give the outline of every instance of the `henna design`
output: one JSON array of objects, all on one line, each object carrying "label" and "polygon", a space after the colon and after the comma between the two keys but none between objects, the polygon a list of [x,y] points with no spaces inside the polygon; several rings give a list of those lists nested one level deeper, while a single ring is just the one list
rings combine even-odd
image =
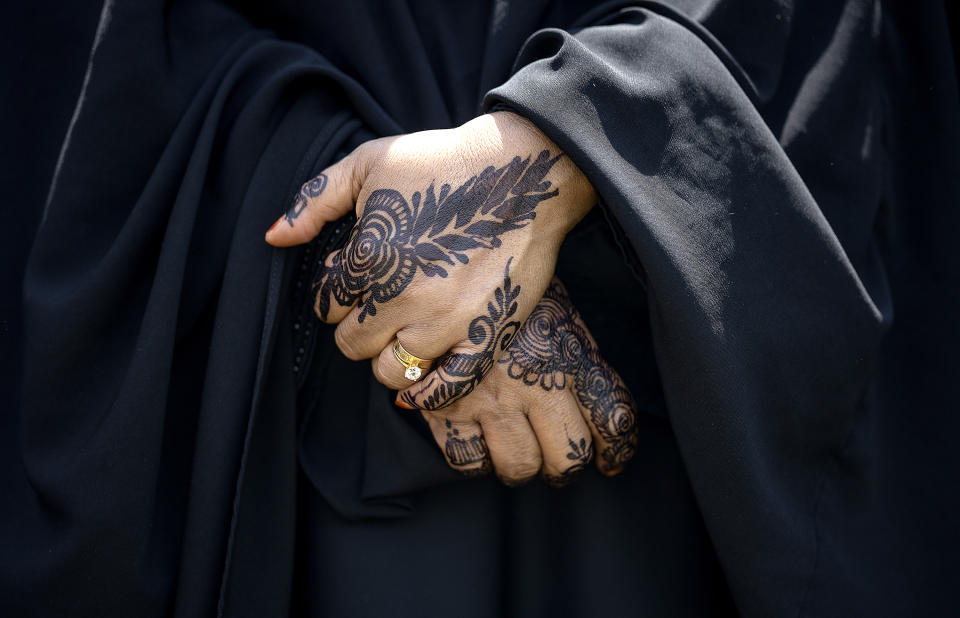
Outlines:
[{"label": "henna design", "polygon": [[495,354],[508,348],[521,323],[511,319],[519,308],[516,301],[522,287],[512,284],[509,272],[513,257],[506,264],[502,286],[495,289],[493,297],[487,304],[487,313],[473,319],[468,328],[468,338],[471,343],[483,347],[478,352],[455,354],[442,359],[425,385],[425,390],[432,388],[431,392],[417,400],[408,392],[403,392],[401,396],[406,403],[412,407],[427,410],[438,410],[469,394],[493,366]]},{"label": "henna design", "polygon": [[529,386],[538,385],[546,391],[563,389],[571,387],[580,405],[589,412],[592,424],[607,443],[600,456],[609,467],[620,466],[632,457],[636,444],[636,410],[632,397],[620,378],[602,357],[562,284],[555,278],[499,362],[507,365],[507,374]]},{"label": "henna design", "polygon": [[[450,421],[446,419],[445,424],[447,430],[444,450],[451,465],[467,476],[481,476],[487,474],[491,469],[491,463],[486,443],[483,434],[478,434],[466,439],[460,436],[459,429],[453,428]],[[479,467],[468,467],[478,463]]]},{"label": "henna design", "polygon": [[501,236],[529,224],[536,216],[535,207],[559,193],[545,177],[562,155],[550,156],[549,150],[543,150],[535,159],[515,157],[510,163],[498,168],[490,166],[455,189],[444,183],[437,192],[433,183],[423,193],[415,192],[409,201],[397,190],[387,188],[374,190],[367,199],[362,217],[353,230],[345,248],[334,256],[332,263],[315,286],[317,293],[315,309],[321,319],[327,319],[331,298],[344,307],[359,301],[363,304],[357,320],[362,323],[367,315],[376,315],[377,306],[398,296],[420,271],[427,276],[447,277],[449,268],[469,262],[469,252],[477,248],[494,249],[502,245]]},{"label": "henna design", "polygon": [[567,459],[576,462],[557,476],[547,473],[542,474],[545,481],[549,484],[556,487],[561,487],[570,483],[578,474],[584,470],[592,459],[594,452],[594,448],[592,442],[588,444],[586,438],[582,437],[577,443],[568,436],[568,443],[571,450],[566,454]]},{"label": "henna design", "polygon": [[284,215],[285,221],[293,228],[294,222],[302,213],[306,207],[308,199],[317,197],[323,193],[327,183],[327,176],[321,173],[304,184],[294,200],[294,204],[290,207]]}]

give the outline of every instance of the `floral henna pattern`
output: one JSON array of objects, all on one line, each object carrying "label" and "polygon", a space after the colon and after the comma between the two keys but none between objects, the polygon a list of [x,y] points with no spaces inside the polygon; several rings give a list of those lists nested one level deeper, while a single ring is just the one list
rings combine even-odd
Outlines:
[{"label": "floral henna pattern", "polygon": [[344,250],[336,255],[316,284],[316,313],[323,319],[327,317],[332,299],[343,307],[362,302],[358,320],[362,323],[366,316],[376,314],[377,306],[398,296],[420,271],[427,276],[446,277],[450,268],[469,263],[469,253],[477,248],[494,249],[500,247],[502,235],[524,227],[536,217],[536,206],[560,193],[545,177],[562,155],[552,156],[546,149],[535,157],[518,158],[501,167],[490,166],[455,189],[445,183],[437,191],[433,183],[423,193],[415,192],[408,201],[399,191],[386,188],[373,191],[366,201],[363,215],[354,228]]},{"label": "floral henna pattern", "polygon": [[477,352],[453,354],[441,360],[436,371],[431,374],[421,393],[415,397],[404,391],[400,396],[407,405],[425,410],[435,410],[445,407],[469,394],[495,364],[494,357],[509,347],[520,325],[518,320],[513,319],[518,308],[517,298],[522,287],[513,285],[509,273],[512,257],[507,261],[502,285],[495,290],[492,298],[487,305],[487,313],[473,319],[468,328],[468,339],[472,344],[483,347]]},{"label": "floral henna pattern", "polygon": [[[637,444],[636,427],[636,408],[631,395],[620,378],[602,357],[562,284],[554,278],[540,302],[530,315],[499,362],[506,365],[509,376],[531,386],[538,385],[545,390],[561,390],[571,386],[580,405],[589,412],[592,423],[607,444],[600,455],[605,465],[612,467],[620,466],[632,457]],[[579,451],[573,448],[568,456],[576,458]]]},{"label": "floral henna pattern", "polygon": [[558,475],[543,473],[542,476],[547,483],[555,487],[562,487],[572,482],[577,475],[584,470],[593,458],[594,452],[594,448],[592,443],[587,443],[586,438],[582,438],[577,442],[568,437],[568,444],[571,450],[566,454],[567,459],[575,463]]}]

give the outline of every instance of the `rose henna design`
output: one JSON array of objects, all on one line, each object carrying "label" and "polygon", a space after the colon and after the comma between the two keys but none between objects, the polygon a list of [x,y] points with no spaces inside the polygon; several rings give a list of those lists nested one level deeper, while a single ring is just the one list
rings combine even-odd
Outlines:
[{"label": "rose henna design", "polygon": [[430,411],[442,408],[466,396],[475,388],[494,365],[496,353],[507,349],[521,324],[518,320],[511,320],[518,308],[517,300],[521,287],[513,285],[509,273],[512,257],[507,261],[502,285],[494,291],[493,298],[487,303],[487,313],[473,318],[468,329],[468,339],[472,344],[483,347],[478,352],[453,354],[440,361],[437,368],[424,383],[423,393],[414,397],[408,392],[401,393],[402,400],[411,407]]},{"label": "rose henna design", "polygon": [[[562,284],[555,278],[510,345],[500,363],[506,365],[509,376],[529,386],[538,385],[546,391],[571,388],[580,406],[589,412],[591,422],[606,444],[600,454],[603,463],[610,468],[620,467],[632,457],[637,444],[636,425],[636,407],[631,395],[621,379],[600,355],[595,342],[591,337]],[[568,457],[577,457],[578,450],[574,447]]]},{"label": "rose henna design", "polygon": [[315,284],[317,314],[326,321],[332,299],[342,306],[349,306],[358,301],[362,303],[358,321],[362,323],[367,315],[376,315],[377,305],[387,302],[401,294],[419,271],[428,276],[446,277],[450,268],[469,263],[469,253],[477,248],[494,249],[502,246],[501,236],[529,224],[536,216],[535,210],[539,204],[560,194],[544,178],[563,154],[552,156],[548,150],[543,150],[534,159],[532,155],[522,159],[518,156],[502,167],[490,166],[455,189],[444,183],[438,190],[433,183],[423,193],[416,191],[408,200],[396,189],[384,188],[373,191],[367,199],[362,216],[354,228],[344,249],[333,256],[331,264]]}]

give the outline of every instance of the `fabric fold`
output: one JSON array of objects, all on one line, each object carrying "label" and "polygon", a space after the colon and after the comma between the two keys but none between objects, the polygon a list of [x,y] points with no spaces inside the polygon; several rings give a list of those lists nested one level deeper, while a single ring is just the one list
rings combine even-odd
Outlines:
[{"label": "fabric fold", "polygon": [[819,207],[750,96],[713,49],[683,23],[646,8],[622,9],[574,33],[547,29],[532,35],[521,51],[514,76],[485,96],[486,108],[502,102],[531,119],[581,167],[630,240],[646,273],[654,344],[670,416],[697,498],[740,608],[748,615],[782,615],[801,605],[817,556],[816,512],[821,485],[851,431],[854,418],[862,406],[884,331],[882,288],[867,291]]}]

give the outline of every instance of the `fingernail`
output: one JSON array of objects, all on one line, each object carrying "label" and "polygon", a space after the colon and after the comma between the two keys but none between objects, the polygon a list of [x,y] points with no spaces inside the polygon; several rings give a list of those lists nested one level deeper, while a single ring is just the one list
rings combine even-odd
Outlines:
[{"label": "fingernail", "polygon": [[401,408],[408,410],[413,410],[417,408],[415,408],[402,401],[399,395],[398,395],[395,401],[395,405]]}]

